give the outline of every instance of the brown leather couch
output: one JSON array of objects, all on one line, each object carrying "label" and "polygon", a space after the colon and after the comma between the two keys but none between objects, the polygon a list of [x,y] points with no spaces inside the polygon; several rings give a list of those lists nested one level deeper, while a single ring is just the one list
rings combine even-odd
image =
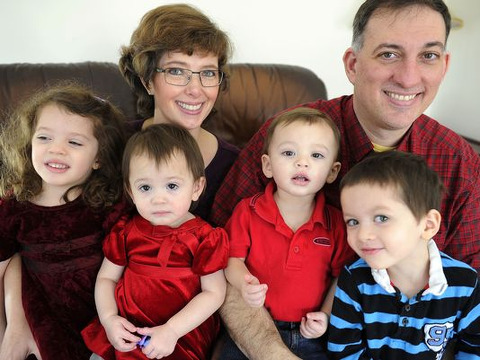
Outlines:
[{"label": "brown leather couch", "polygon": [[[205,127],[220,137],[240,147],[244,145],[266,119],[287,107],[319,98],[327,98],[326,88],[323,82],[310,70],[297,66],[273,64],[231,64],[228,69],[230,78],[229,89],[221,93],[215,106],[216,112],[205,122]],[[0,113],[1,119],[23,99],[47,84],[52,84],[59,80],[75,79],[90,86],[98,95],[110,100],[124,111],[128,119],[134,120],[138,118],[136,114],[136,98],[120,73],[116,64],[107,62],[80,62],[82,63],[38,64],[21,63],[15,64],[0,64]]]}]

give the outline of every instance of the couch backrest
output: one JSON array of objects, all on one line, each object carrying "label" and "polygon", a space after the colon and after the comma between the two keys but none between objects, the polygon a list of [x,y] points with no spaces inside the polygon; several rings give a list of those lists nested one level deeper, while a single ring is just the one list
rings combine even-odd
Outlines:
[{"label": "couch backrest", "polygon": [[[205,122],[205,127],[220,137],[241,147],[247,142],[264,121],[276,113],[288,107],[320,98],[327,99],[325,84],[312,71],[298,66],[274,64],[230,64],[228,70],[230,77],[230,85],[228,90],[221,93],[215,106],[216,112]],[[9,64],[0,64],[0,112],[2,118],[21,101],[45,85],[52,84],[60,80],[74,79],[89,86],[100,96],[108,99],[121,108],[129,119],[137,119],[136,110],[136,98],[120,73],[116,64],[108,62],[82,62],[78,63],[59,63],[31,64],[27,63]]]}]

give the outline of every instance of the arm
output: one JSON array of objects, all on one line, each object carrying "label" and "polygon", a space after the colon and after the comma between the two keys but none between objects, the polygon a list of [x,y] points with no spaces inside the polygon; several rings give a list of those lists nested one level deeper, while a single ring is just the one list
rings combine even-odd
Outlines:
[{"label": "arm", "polygon": [[22,281],[21,276],[22,272],[20,255],[16,254],[11,260],[7,268],[2,270],[5,272],[4,284],[5,290],[4,294],[6,318],[6,328],[3,340],[1,346],[0,359],[10,360],[15,359],[26,359],[29,354],[34,354],[39,360],[41,357],[38,348],[26,319],[22,303],[22,289],[21,291]]},{"label": "arm", "polygon": [[317,338],[323,335],[326,331],[328,327],[329,319],[331,313],[336,287],[338,280],[337,278],[334,278],[331,284],[327,294],[324,300],[320,311],[307,313],[305,317],[301,321],[300,331],[303,337],[311,339],[312,338]]},{"label": "arm", "polygon": [[259,280],[249,272],[244,262],[245,259],[230,257],[228,263],[225,273],[226,277],[229,283],[233,285],[238,290],[241,292],[243,298],[247,304],[253,307],[262,307],[264,304],[268,287],[266,284],[260,284]]},{"label": "arm", "polygon": [[0,317],[0,345],[2,342],[5,331],[6,325],[7,325],[6,321],[5,312],[4,288],[4,280],[5,272],[9,263],[11,259],[11,258],[8,259],[0,262]]},{"label": "arm", "polygon": [[232,286],[227,284],[227,290],[225,302],[220,309],[220,314],[231,337],[236,344],[249,359],[256,360],[275,360],[280,359],[284,360],[299,359],[288,348],[283,342],[277,329],[267,310],[263,307],[257,308],[253,308],[244,302],[239,291]]},{"label": "arm", "polygon": [[139,334],[152,336],[150,342],[141,351],[150,358],[156,358],[168,356],[172,353],[179,338],[183,336],[200,325],[216,311],[224,301],[226,288],[226,282],[223,270],[219,270],[214,273],[207,275],[201,276],[201,285],[202,291],[189,301],[185,307],[172,317],[163,325],[151,328],[141,328],[137,330]]},{"label": "arm", "polygon": [[118,315],[118,310],[114,294],[116,285],[124,271],[124,267],[117,265],[105,258],[98,273],[95,288],[95,300],[97,311],[99,315],[99,319],[105,330],[110,343],[119,351],[126,352],[135,349],[136,344],[141,339],[133,334],[137,328],[126,319]]}]

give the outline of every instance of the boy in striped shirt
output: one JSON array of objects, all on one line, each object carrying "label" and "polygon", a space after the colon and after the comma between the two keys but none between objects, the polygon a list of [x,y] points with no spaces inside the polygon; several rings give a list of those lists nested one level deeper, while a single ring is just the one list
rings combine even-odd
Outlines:
[{"label": "boy in striped shirt", "polygon": [[438,231],[441,222],[440,207],[444,186],[436,173],[430,169],[422,158],[414,154],[395,151],[390,151],[373,155],[353,167],[342,180],[340,186],[340,198],[347,231],[348,243],[360,257],[358,261],[344,268],[339,278],[330,321],[328,349],[332,359],[436,359],[441,360],[448,342],[455,340],[455,359],[480,359],[480,290],[476,271],[465,263],[458,261],[439,251],[432,239]]}]

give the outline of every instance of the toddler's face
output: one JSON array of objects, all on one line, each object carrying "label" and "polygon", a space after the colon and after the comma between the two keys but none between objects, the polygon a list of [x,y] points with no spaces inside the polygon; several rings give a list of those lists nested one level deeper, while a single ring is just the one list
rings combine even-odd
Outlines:
[{"label": "toddler's face", "polygon": [[264,174],[268,177],[273,177],[277,186],[277,191],[287,193],[294,196],[314,195],[327,183],[334,182],[340,168],[340,163],[336,162],[337,148],[333,131],[327,124],[323,123],[310,124],[298,121],[287,125],[279,125],[275,130],[268,151],[268,155],[262,155],[262,162]]},{"label": "toddler's face", "polygon": [[192,216],[188,211],[192,201],[197,201],[203,189],[203,182],[199,181],[194,181],[192,174],[187,166],[186,160],[183,154],[177,154],[166,162],[161,162],[158,166],[154,160],[144,155],[138,156],[133,156],[130,162],[130,195],[140,215],[147,220],[153,225],[166,225],[172,227],[178,227]]}]

